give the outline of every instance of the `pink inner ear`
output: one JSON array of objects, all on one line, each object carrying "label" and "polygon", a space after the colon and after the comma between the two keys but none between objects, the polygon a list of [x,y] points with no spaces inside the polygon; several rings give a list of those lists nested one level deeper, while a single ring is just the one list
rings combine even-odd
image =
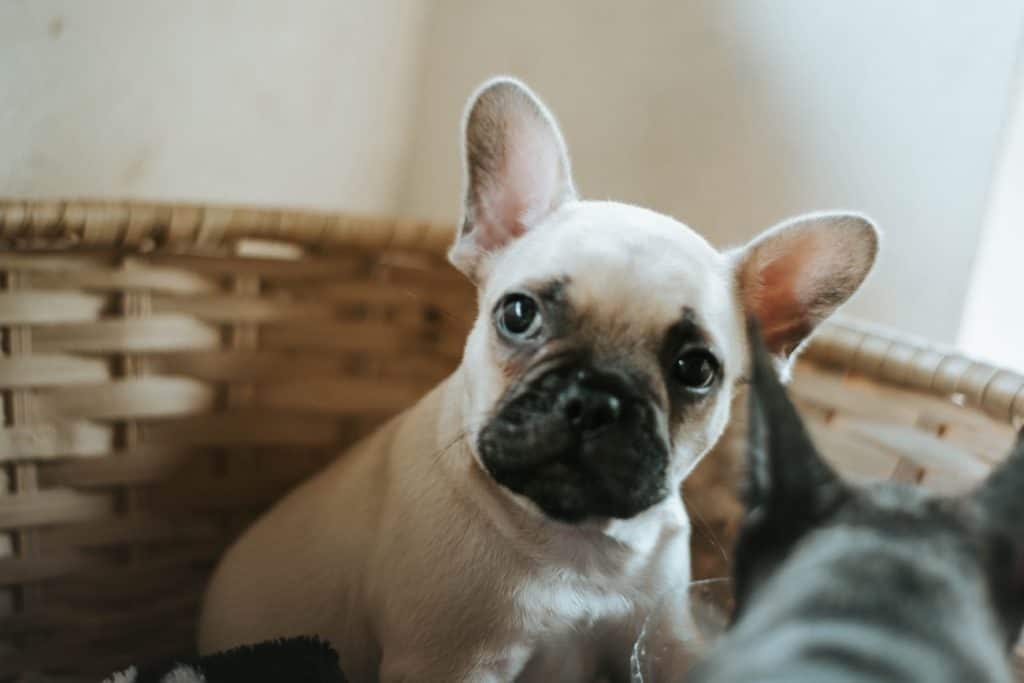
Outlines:
[{"label": "pink inner ear", "polygon": [[488,251],[499,249],[520,236],[554,210],[565,197],[569,183],[560,145],[551,128],[544,121],[509,121],[505,142],[507,146],[502,156],[502,164],[490,181],[490,185],[480,196],[480,224],[476,238],[478,246]]},{"label": "pink inner ear", "polygon": [[521,221],[517,220],[499,222],[491,219],[486,211],[474,230],[474,238],[479,249],[488,252],[496,251],[526,232],[526,228]]},{"label": "pink inner ear", "polygon": [[758,318],[768,348],[775,354],[788,356],[799,346],[822,320],[830,315],[855,292],[869,272],[877,251],[877,233],[869,222],[859,217],[841,214],[818,214],[800,218],[768,231],[750,245],[742,255],[738,271],[739,285],[745,312]]},{"label": "pink inner ear", "polygon": [[798,236],[796,240],[782,249],[772,249],[773,253],[756,255],[746,267],[743,277],[743,283],[748,311],[752,312],[759,321],[766,346],[772,353],[788,355],[813,329],[816,322],[809,303],[814,294],[813,290],[815,279],[816,262],[819,258],[816,235],[810,233]]}]

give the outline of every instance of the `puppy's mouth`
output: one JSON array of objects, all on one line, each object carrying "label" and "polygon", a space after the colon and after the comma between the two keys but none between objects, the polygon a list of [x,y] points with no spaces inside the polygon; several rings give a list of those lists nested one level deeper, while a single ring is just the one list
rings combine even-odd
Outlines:
[{"label": "puppy's mouth", "polygon": [[668,492],[667,479],[669,447],[658,431],[657,410],[653,400],[637,389],[635,381],[617,373],[577,366],[553,369],[501,401],[495,415],[479,434],[478,445],[481,461],[496,482],[534,502],[549,517],[572,524],[592,517],[631,518],[664,499]]}]

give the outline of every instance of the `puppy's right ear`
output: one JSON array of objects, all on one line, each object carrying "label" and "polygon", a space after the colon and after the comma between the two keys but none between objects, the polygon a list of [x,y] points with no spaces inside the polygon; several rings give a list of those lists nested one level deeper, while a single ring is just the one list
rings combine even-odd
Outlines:
[{"label": "puppy's right ear", "polygon": [[746,512],[735,551],[733,571],[737,610],[741,607],[754,586],[782,563],[800,538],[823,519],[845,495],[847,489],[831,467],[820,457],[775,370],[772,358],[766,348],[757,321],[752,316],[748,320],[748,333],[751,343],[751,375],[749,391],[749,432],[743,496]]},{"label": "puppy's right ear", "polygon": [[765,344],[786,368],[793,355],[820,323],[831,315],[857,291],[873,267],[879,247],[879,231],[871,221],[862,215],[846,213],[814,213],[794,218],[766,231],[746,246],[733,253],[738,287],[745,313],[758,319]]},{"label": "puppy's right ear", "polygon": [[508,78],[498,78],[487,82],[470,99],[464,122],[465,205],[460,232],[448,254],[450,262],[472,280],[479,282],[485,278],[489,257],[532,228],[566,202],[576,198],[568,156],[561,133],[552,115],[524,83]]}]

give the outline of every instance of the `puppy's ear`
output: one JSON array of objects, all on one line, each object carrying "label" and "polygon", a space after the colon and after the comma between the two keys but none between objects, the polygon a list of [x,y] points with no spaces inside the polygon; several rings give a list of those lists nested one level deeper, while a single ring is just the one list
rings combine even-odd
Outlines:
[{"label": "puppy's ear", "polygon": [[975,491],[972,496],[979,509],[984,527],[987,532],[989,569],[994,593],[993,601],[1007,632],[1008,642],[1015,643],[1024,623],[1024,429],[1022,429],[1010,454]]},{"label": "puppy's ear", "polygon": [[798,217],[770,229],[735,253],[737,282],[745,312],[759,320],[765,344],[772,354],[786,359],[803,343],[818,324],[830,315],[856,291],[871,270],[878,251],[879,232],[870,220],[860,215],[841,213],[822,213]]},{"label": "puppy's ear", "polygon": [[478,281],[483,278],[487,258],[536,225],[563,204],[576,196],[568,157],[563,139],[555,120],[538,98],[521,82],[506,77],[486,82],[470,100],[464,122],[465,204],[460,233],[449,252],[450,262],[472,279]]},{"label": "puppy's ear", "polygon": [[811,440],[800,417],[776,374],[771,358],[762,340],[757,322],[751,317],[748,321],[748,332],[751,342],[751,381],[749,391],[749,430],[743,498],[746,510],[735,553],[734,572],[737,605],[744,601],[755,583],[762,579],[784,560],[801,536],[823,520],[846,495],[846,487],[830,466],[821,458]]}]

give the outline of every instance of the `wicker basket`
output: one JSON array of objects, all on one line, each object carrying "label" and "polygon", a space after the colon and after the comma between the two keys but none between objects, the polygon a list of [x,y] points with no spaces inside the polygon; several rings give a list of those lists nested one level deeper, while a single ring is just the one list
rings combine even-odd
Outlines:
[{"label": "wicker basket", "polygon": [[[0,389],[5,413],[0,442],[0,680],[93,681],[124,665],[172,656],[192,649],[199,593],[219,551],[253,516],[359,436],[410,403],[455,367],[473,314],[473,291],[442,259],[451,234],[447,227],[290,211],[128,203],[1,201],[0,206]],[[795,374],[795,391],[826,452],[853,476],[908,479],[945,491],[961,489],[980,478],[1013,440],[1011,422],[1024,416],[1024,378],[883,333],[832,323],[817,337]]]}]

